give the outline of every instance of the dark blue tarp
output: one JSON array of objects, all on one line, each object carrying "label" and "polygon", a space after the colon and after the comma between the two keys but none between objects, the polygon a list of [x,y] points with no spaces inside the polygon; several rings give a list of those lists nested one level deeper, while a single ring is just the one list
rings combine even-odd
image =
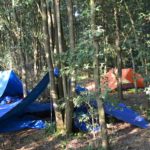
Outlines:
[{"label": "dark blue tarp", "polygon": [[0,118],[1,118],[5,115],[11,110],[16,107],[19,103],[21,103],[22,100],[19,100],[13,103],[8,104],[0,105]]},{"label": "dark blue tarp", "polygon": [[55,67],[54,70],[54,76],[58,78],[60,75],[60,71],[58,67]]},{"label": "dark blue tarp", "polygon": [[[41,117],[45,116],[44,117],[44,119],[47,115],[50,120],[51,118],[51,121],[54,121],[54,112],[53,107],[51,103],[43,103],[45,104],[37,103],[33,103],[28,106],[27,107],[24,114],[20,116],[20,114],[18,117],[14,116],[5,120],[0,122],[0,133],[12,132],[19,131],[25,129],[42,129],[46,127],[46,122]],[[14,105],[18,105],[15,103],[11,103],[13,104],[8,104],[0,106],[0,107],[4,109],[1,111],[0,112],[6,112],[5,109],[7,110],[7,109],[16,106]]]},{"label": "dark blue tarp", "polygon": [[40,103],[36,102],[31,104],[25,109],[25,113],[27,116],[27,114],[31,115],[36,116],[39,118],[44,118],[42,119],[49,118],[47,119],[51,122],[55,121],[55,117],[54,108],[52,102],[48,103]]},{"label": "dark blue tarp", "polygon": [[78,83],[75,88],[76,93],[79,94],[82,92],[88,91],[85,87],[81,87]]},{"label": "dark blue tarp", "polygon": [[126,122],[139,127],[142,128],[146,128],[150,127],[150,125],[148,121],[146,120],[136,112],[134,111],[130,108],[125,105],[126,104],[120,103],[116,105],[116,104],[114,105],[110,103],[105,103],[104,105],[105,113],[118,119]]},{"label": "dark blue tarp", "polygon": [[2,109],[4,110],[0,112],[3,114],[0,114],[0,121],[4,120],[11,117],[12,116],[18,116],[24,113],[27,106],[28,106],[33,102],[36,100],[36,99],[43,91],[47,86],[49,82],[49,74],[47,73],[44,77],[31,92],[22,100],[18,101],[14,103],[11,103],[13,104],[9,106],[11,107],[0,108],[1,111]]},{"label": "dark blue tarp", "polygon": [[[122,103],[114,104],[110,102],[108,102],[108,101],[104,103],[104,107],[105,113],[122,121],[124,121],[133,125],[137,126],[141,128],[146,128],[150,127],[150,123],[144,118],[141,116],[136,112]],[[85,131],[89,130],[88,128],[88,124],[87,124],[83,121],[80,122],[76,117],[76,123],[73,123],[78,127],[79,125],[79,129],[83,131]],[[80,87],[79,84],[76,88],[77,93],[80,94],[82,92],[87,91],[87,89],[83,87]],[[88,114],[87,111],[88,113],[88,109],[87,107],[81,108],[83,107],[82,105],[80,109],[80,107],[77,109],[82,110],[84,111],[81,111],[85,113]],[[91,102],[90,102],[93,107],[97,108],[97,104],[96,100],[91,100]]]},{"label": "dark blue tarp", "polygon": [[0,105],[8,104],[13,103],[17,101],[23,99],[19,97],[18,97],[4,96],[6,97],[1,97],[0,100]]},{"label": "dark blue tarp", "polygon": [[[39,107],[40,109],[39,112],[41,113],[44,111],[48,111],[48,105],[41,105],[41,107],[38,105],[40,104],[35,104],[33,103],[35,100],[43,91],[47,86],[49,82],[49,74],[47,73],[44,77],[37,85],[28,95],[28,96],[23,99],[16,97],[10,97],[13,96],[21,96],[19,89],[16,88],[17,84],[19,86],[21,82],[20,82],[19,78],[15,78],[18,76],[15,76],[14,72],[10,71],[8,75],[8,77],[5,71],[5,73],[7,77],[5,78],[5,76],[3,76],[7,81],[8,82],[4,82],[4,80],[2,80],[1,79],[0,84],[4,83],[5,84],[5,88],[2,88],[1,86],[1,95],[4,96],[0,98],[1,105],[0,106],[0,133],[8,132],[17,131],[24,129],[34,128],[39,129],[44,128],[46,124],[45,125],[45,121],[40,120],[40,119],[33,116],[28,116],[26,113],[31,111],[31,114],[35,112],[38,112]],[[8,96],[4,97],[6,93],[10,96]],[[10,80],[9,77],[14,77]],[[23,92],[22,86],[20,86],[20,87]],[[9,104],[6,103],[9,102],[13,102]],[[36,110],[35,111],[35,106],[38,109]],[[15,82],[13,82],[13,80],[14,78]],[[13,90],[15,88],[18,90]],[[5,74],[0,74],[3,75]],[[8,92],[11,91],[13,92]],[[2,103],[3,101],[3,105]]]},{"label": "dark blue tarp", "polygon": [[45,128],[46,124],[45,121],[44,121],[32,116],[25,116],[21,117],[16,117],[10,118],[0,123],[0,133],[12,132],[19,131],[25,129],[41,129]]},{"label": "dark blue tarp", "polygon": [[[104,110],[107,115],[117,118],[119,120],[121,120],[131,124],[137,126],[141,128],[145,128],[149,127],[150,124],[149,123],[146,119],[130,108],[125,105],[126,104],[120,103],[112,103],[108,101],[104,103]],[[97,109],[97,104],[96,100],[91,100],[90,102],[91,106],[92,106]]]},{"label": "dark blue tarp", "polygon": [[0,71],[0,97],[9,96],[21,96],[22,98],[23,94],[23,88],[22,83],[21,81],[15,73],[11,70],[6,70],[8,71]]},{"label": "dark blue tarp", "polygon": [[100,127],[98,123],[95,121],[93,123],[95,124],[92,124],[92,122],[91,115],[88,107],[86,106],[88,105],[83,104],[85,105],[82,105],[78,107],[77,106],[74,110],[74,130],[77,130],[85,132],[92,131],[96,131],[94,132],[100,131]]},{"label": "dark blue tarp", "polygon": [[41,113],[45,112],[49,113],[53,111],[53,108],[52,103],[38,103],[36,102],[31,104],[25,109],[25,113],[31,113],[32,114],[37,113]]},{"label": "dark blue tarp", "polygon": [[[52,103],[32,103],[26,107],[24,111],[25,114],[29,113],[30,114],[37,114],[41,115],[39,114],[43,115],[41,114],[45,113],[43,114],[48,113],[51,115],[50,113],[54,111],[53,108]],[[0,118],[7,113],[13,108],[17,106],[22,100],[19,100],[13,103],[0,105]],[[21,115],[20,113],[19,115]]]}]

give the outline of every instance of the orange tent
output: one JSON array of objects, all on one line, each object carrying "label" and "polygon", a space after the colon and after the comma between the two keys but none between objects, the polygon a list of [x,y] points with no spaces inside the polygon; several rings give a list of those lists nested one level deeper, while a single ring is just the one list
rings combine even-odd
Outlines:
[{"label": "orange tent", "polygon": [[[133,69],[129,68],[125,68],[127,69],[122,69],[122,88],[125,89],[134,88],[134,78],[136,78],[137,86],[139,88],[144,88],[144,79],[140,74],[136,73],[134,73]],[[116,69],[112,69],[108,71],[103,77],[101,82],[101,86],[102,92],[104,88],[105,90],[105,87],[111,89],[111,90],[115,90],[117,87],[117,82],[118,70]],[[90,82],[86,84],[85,85],[86,88],[90,91],[95,91],[95,84],[93,80],[92,82]]]},{"label": "orange tent", "polygon": [[[140,88],[144,88],[144,78],[142,78],[142,76],[140,74],[134,73],[133,69],[129,68],[125,69],[122,69],[122,88],[125,89],[133,88],[134,86],[134,79],[136,79],[137,87]],[[111,90],[115,90],[117,87],[117,82],[118,70],[116,69],[112,69],[108,71],[104,76],[102,81],[103,85],[107,85],[105,86],[111,89]]]}]

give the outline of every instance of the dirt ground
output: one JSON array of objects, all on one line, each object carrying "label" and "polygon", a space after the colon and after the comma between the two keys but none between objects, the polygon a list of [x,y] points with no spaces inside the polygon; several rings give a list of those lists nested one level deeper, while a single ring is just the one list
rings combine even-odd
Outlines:
[{"label": "dirt ground", "polygon": [[[95,139],[93,139],[93,135],[91,134],[79,133],[75,135],[71,135],[68,137],[62,134],[60,135],[56,134],[52,136],[51,135],[47,136],[45,135],[45,131],[43,130],[27,130],[22,132],[7,134],[0,135],[0,150],[63,150],[67,150],[71,149],[75,150],[93,150],[95,149],[100,150],[99,145],[98,147],[99,143],[100,136],[97,135]],[[113,150],[149,150],[150,148],[150,129],[141,129],[124,122],[117,122],[113,123],[107,124],[108,131],[110,144],[110,149]],[[136,94],[128,93],[124,93],[124,103],[132,107],[137,111],[144,116],[145,116],[145,111],[147,107],[147,99],[144,93]],[[94,147],[95,145],[95,148],[91,148]]]}]

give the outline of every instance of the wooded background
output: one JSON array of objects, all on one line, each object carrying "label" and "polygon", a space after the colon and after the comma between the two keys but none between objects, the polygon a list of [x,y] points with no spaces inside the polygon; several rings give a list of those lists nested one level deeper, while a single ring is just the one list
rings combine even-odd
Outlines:
[{"label": "wooded background", "polygon": [[[0,0],[0,62],[1,70],[12,69],[20,76],[24,84],[24,94],[26,95],[27,89],[32,89],[39,79],[43,76],[45,72],[49,71],[51,80],[50,85],[50,92],[47,92],[45,97],[50,97],[58,105],[58,99],[64,98],[63,99],[66,103],[66,121],[66,126],[67,132],[71,132],[72,128],[72,124],[73,106],[73,99],[75,96],[75,85],[83,76],[87,76],[90,79],[94,79],[96,83],[96,87],[97,91],[100,91],[100,78],[102,74],[107,72],[111,68],[118,68],[118,85],[121,89],[121,82],[120,80],[122,68],[133,68],[134,71],[141,73],[143,77],[147,80],[149,76],[150,68],[150,14],[149,10],[150,6],[150,0],[131,0],[133,1],[118,0],[68,0]],[[60,128],[62,124],[60,111],[56,109],[56,119],[58,123],[57,127]],[[55,66],[60,69],[61,74],[59,78],[54,77],[53,71]],[[100,122],[105,129],[104,117],[104,112],[100,111],[99,113],[101,116]],[[99,108],[102,108],[102,103],[99,92],[96,95]],[[121,90],[118,97],[122,97]],[[104,130],[104,135],[106,134]]]}]

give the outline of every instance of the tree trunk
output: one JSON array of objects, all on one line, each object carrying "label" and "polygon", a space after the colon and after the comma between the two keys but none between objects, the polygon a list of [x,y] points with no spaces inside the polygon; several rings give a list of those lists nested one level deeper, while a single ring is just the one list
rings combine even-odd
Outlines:
[{"label": "tree trunk", "polygon": [[33,42],[33,47],[34,53],[33,51],[34,55],[33,53],[34,63],[34,73],[35,81],[37,81],[38,71],[38,63],[37,65],[38,61],[38,48],[37,43],[38,45],[37,40],[37,39],[38,38],[34,37]]},{"label": "tree trunk", "polygon": [[[135,49],[137,49],[138,45],[138,37],[136,33],[134,21],[132,18],[132,16],[130,12],[127,4],[126,3],[125,1],[125,5],[126,11],[129,17],[131,24],[132,29],[134,34],[135,42]],[[133,71],[134,72],[133,77],[134,84],[135,90],[136,95],[138,91],[137,88],[137,80],[135,74],[135,70],[136,72],[135,68],[135,64],[132,50],[131,48],[130,52],[132,61]]]},{"label": "tree trunk", "polygon": [[[75,71],[74,69],[71,75],[71,87],[70,87],[71,89],[69,93],[70,93],[69,98],[66,102],[66,110],[65,108],[66,116],[66,131],[67,133],[71,133],[72,132],[73,118],[73,100],[72,102],[74,95],[75,97]],[[74,51],[75,47],[74,31],[73,15],[73,7],[72,0],[67,0],[67,8],[68,12],[69,28],[69,36],[70,42],[69,40],[70,46],[70,50],[73,51]]]},{"label": "tree trunk", "polygon": [[[26,75],[26,65],[25,52],[23,48],[22,49],[22,44],[21,44],[23,40],[23,34],[21,30],[20,31],[16,31],[14,34],[15,41],[19,50],[20,55],[21,67],[21,73],[23,84],[23,93],[25,98],[27,94],[27,82],[26,78],[27,80]],[[19,23],[16,12],[15,11],[15,4],[14,0],[12,0],[13,17],[13,18],[16,22],[17,24],[17,26],[16,24],[17,28],[21,28],[22,30],[22,21],[19,25]]]},{"label": "tree trunk", "polygon": [[49,37],[51,38],[49,38],[51,50],[49,53],[51,53],[51,57],[53,64],[55,63],[54,60],[54,56],[53,58],[54,54],[54,45],[53,32],[53,28],[52,13],[50,4],[48,0],[46,0],[47,8],[47,13],[48,21],[48,25]]},{"label": "tree trunk", "polygon": [[132,62],[133,74],[133,78],[135,90],[136,95],[138,93],[137,86],[137,82],[135,74],[135,69],[136,71],[135,66],[135,61],[133,55],[133,51],[131,47],[130,49],[130,53]]},{"label": "tree trunk", "polygon": [[119,100],[122,100],[123,99],[122,84],[122,54],[120,46],[120,20],[118,12],[119,14],[119,10],[117,2],[116,1],[116,6],[114,8],[114,12],[115,26],[116,30],[115,33],[116,31],[115,35],[116,33],[115,43],[117,55],[117,72],[118,70],[117,77],[117,82],[118,86],[117,84],[118,90],[118,94]]},{"label": "tree trunk", "polygon": [[63,128],[63,122],[61,113],[58,110],[58,102],[57,104],[58,97],[55,85],[55,80],[53,72],[53,66],[51,56],[50,50],[51,52],[50,42],[49,38],[51,37],[49,36],[48,23],[47,10],[46,1],[44,0],[41,1],[42,11],[41,10],[42,14],[43,26],[44,39],[45,45],[44,43],[46,58],[48,66],[49,73],[50,83],[50,93],[51,97],[54,102],[54,106],[56,119],[56,126],[57,130],[62,130]]},{"label": "tree trunk", "polygon": [[[57,27],[58,41],[59,54],[62,54],[64,52],[62,42],[62,30],[61,25],[60,10],[60,0],[55,0],[55,7],[56,15]],[[68,99],[67,84],[65,75],[63,73],[62,76],[62,81],[63,91],[64,99],[67,100],[68,100]],[[61,69],[65,68],[64,67],[64,65],[61,61],[60,64]]]},{"label": "tree trunk", "polygon": [[95,86],[96,98],[98,106],[99,121],[101,128],[101,133],[102,145],[102,149],[107,150],[108,150],[108,146],[107,129],[105,119],[105,114],[103,106],[103,103],[101,98],[100,87],[100,79],[99,62],[99,45],[97,40],[94,34],[95,34],[96,30],[95,15],[96,11],[95,0],[90,0],[91,10],[91,28],[93,35],[93,45],[95,49],[94,60],[94,74]]}]

